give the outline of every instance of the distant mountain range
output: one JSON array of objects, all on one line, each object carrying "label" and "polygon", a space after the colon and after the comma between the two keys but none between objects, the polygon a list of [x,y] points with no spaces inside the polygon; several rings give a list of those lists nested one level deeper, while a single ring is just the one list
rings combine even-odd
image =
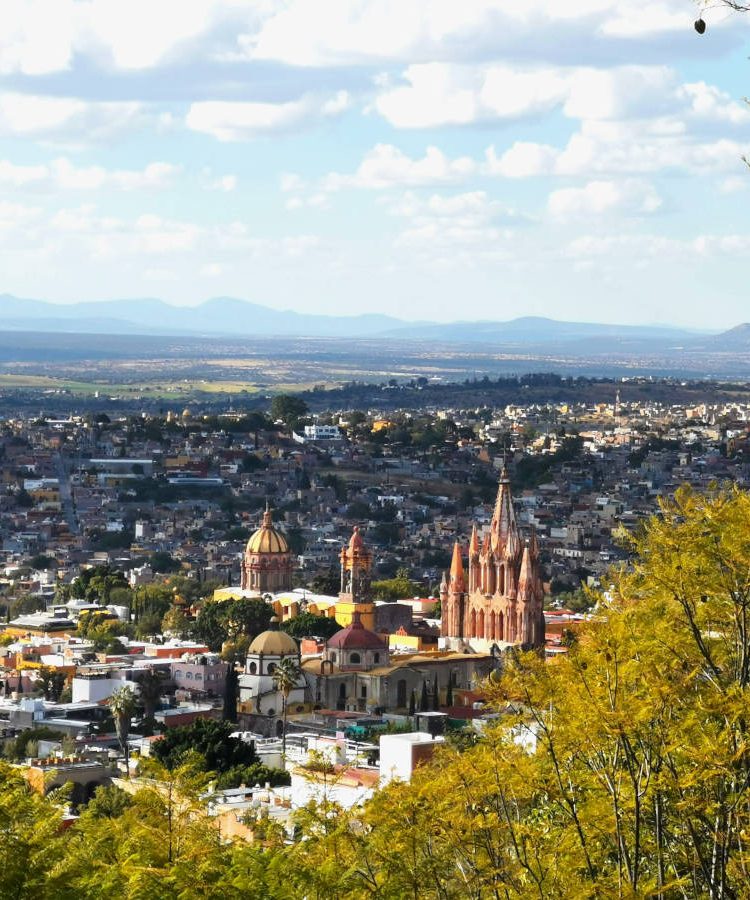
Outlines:
[{"label": "distant mountain range", "polygon": [[0,321],[5,331],[57,332],[89,334],[109,334],[232,337],[265,337],[366,338],[416,341],[489,344],[511,348],[539,348],[564,343],[567,352],[584,352],[604,341],[620,350],[654,348],[677,350],[681,347],[700,346],[715,352],[750,349],[750,324],[740,325],[722,334],[699,333],[677,328],[569,322],[537,317],[523,317],[504,322],[492,321],[442,323],[428,322],[407,322],[386,315],[332,316],[283,311],[234,298],[217,297],[194,307],[178,307],[152,298],[56,304],[2,294],[0,298]]}]

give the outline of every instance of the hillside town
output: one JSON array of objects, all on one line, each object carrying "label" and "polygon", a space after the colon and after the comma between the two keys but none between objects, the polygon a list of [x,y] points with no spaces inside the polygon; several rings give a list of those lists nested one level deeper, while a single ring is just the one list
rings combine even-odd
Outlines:
[{"label": "hillside town", "polygon": [[[513,647],[536,648],[551,661],[566,652],[577,623],[593,612],[595,590],[608,591],[608,572],[628,558],[627,534],[658,510],[659,499],[685,484],[702,491],[717,483],[747,484],[750,406],[731,403],[685,407],[628,401],[617,390],[596,404],[513,404],[500,409],[344,410],[311,416],[300,397],[279,395],[268,413],[110,417],[105,414],[9,419],[2,422],[0,520],[4,624],[0,642],[0,724],[6,754],[42,785],[75,783],[70,815],[102,784],[117,783],[171,731],[225,725],[271,779],[255,786],[237,779],[205,800],[234,836],[258,804],[282,819],[316,795],[335,769],[337,803],[356,804],[391,777],[403,777],[440,742],[480,732],[498,711],[485,709],[482,686]],[[111,701],[125,687],[135,698],[122,756]],[[291,681],[278,683],[286,661],[291,661]]]}]

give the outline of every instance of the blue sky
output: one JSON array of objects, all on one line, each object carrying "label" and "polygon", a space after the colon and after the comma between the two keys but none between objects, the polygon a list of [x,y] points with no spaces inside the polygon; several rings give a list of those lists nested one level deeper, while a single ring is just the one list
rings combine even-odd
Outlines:
[{"label": "blue sky", "polygon": [[691,27],[698,7],[689,0],[362,0],[239,2],[235,0],[4,0],[0,50],[0,291],[59,302],[153,296],[181,305],[229,294],[278,308],[327,313],[382,312],[408,319],[506,319],[521,315],[626,323],[668,323],[722,329],[750,319],[750,172],[741,157],[750,151],[749,18],[716,5],[704,13],[709,28],[701,38]]}]

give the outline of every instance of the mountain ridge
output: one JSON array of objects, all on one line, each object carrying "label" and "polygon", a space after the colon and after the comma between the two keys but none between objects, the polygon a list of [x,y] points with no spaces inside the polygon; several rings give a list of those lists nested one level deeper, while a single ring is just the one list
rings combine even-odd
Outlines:
[{"label": "mountain ridge", "polygon": [[191,336],[358,338],[491,344],[513,347],[539,347],[562,341],[568,346],[580,345],[581,352],[597,341],[608,340],[619,346],[670,346],[674,344],[730,344],[729,350],[750,345],[750,324],[742,324],[721,333],[698,332],[666,325],[630,325],[567,321],[538,316],[523,316],[504,321],[497,320],[461,321],[446,323],[423,321],[412,322],[377,313],[335,316],[276,309],[233,297],[214,297],[194,306],[175,306],[157,298],[139,298],[59,304],[0,293],[0,320],[7,331],[74,332],[85,334],[111,334]]}]

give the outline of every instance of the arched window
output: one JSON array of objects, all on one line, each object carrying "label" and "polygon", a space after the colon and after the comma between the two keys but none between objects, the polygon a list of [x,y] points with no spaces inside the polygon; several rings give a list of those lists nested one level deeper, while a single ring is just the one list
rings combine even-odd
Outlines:
[{"label": "arched window", "polygon": [[272,675],[276,668],[276,664],[272,663],[269,663],[268,666],[267,671],[269,675]]},{"label": "arched window", "polygon": [[248,669],[249,674],[253,675],[257,674],[257,667],[258,669],[256,662],[255,663],[254,661],[249,664]]},{"label": "arched window", "polygon": [[350,655],[350,664],[361,664],[361,658],[360,654],[356,652],[352,652]]}]

